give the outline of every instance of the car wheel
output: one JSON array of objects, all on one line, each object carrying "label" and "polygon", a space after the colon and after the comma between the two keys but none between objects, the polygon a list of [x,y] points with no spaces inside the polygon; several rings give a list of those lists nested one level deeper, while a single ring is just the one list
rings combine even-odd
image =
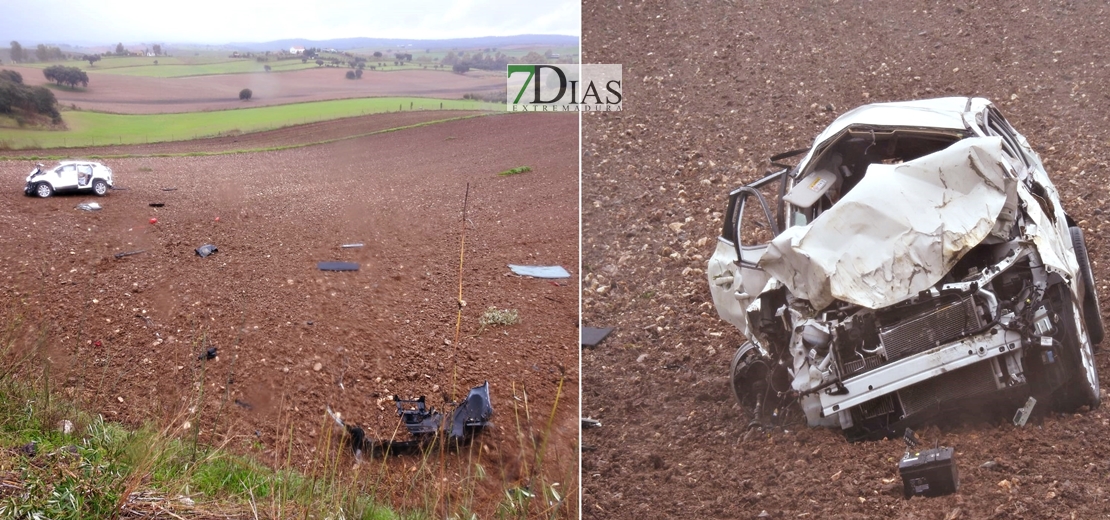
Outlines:
[{"label": "car wheel", "polygon": [[1088,255],[1082,230],[1077,227],[1071,227],[1070,230],[1076,257],[1079,267],[1079,275],[1085,288],[1083,303],[1083,314],[1092,346],[1096,348],[1103,341],[1105,332],[1101,317],[1100,308]]},{"label": "car wheel", "polygon": [[108,185],[104,180],[98,179],[93,181],[92,188],[94,192],[98,196],[105,196],[108,191]]},{"label": "car wheel", "polygon": [[35,193],[38,197],[42,198],[46,198],[50,197],[53,193],[53,189],[47,182],[41,182],[35,186]]},{"label": "car wheel", "polygon": [[1082,319],[1080,317],[1080,308],[1072,301],[1061,314],[1060,325],[1067,329],[1063,338],[1063,359],[1069,368],[1068,380],[1060,390],[1058,396],[1058,403],[1064,412],[1073,412],[1085,405],[1094,410],[1100,405],[1100,388],[1092,346]]},{"label": "car wheel", "polygon": [[765,385],[770,370],[766,360],[761,354],[757,346],[750,342],[746,342],[735,352],[731,365],[730,378],[733,394],[741,405],[754,411],[766,390]]}]

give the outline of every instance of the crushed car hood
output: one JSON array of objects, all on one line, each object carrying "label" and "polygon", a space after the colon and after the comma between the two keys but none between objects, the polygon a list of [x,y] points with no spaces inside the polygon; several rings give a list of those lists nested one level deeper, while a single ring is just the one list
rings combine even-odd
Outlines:
[{"label": "crushed car hood", "polygon": [[892,305],[935,285],[966,252],[990,235],[1008,198],[1016,197],[1016,178],[1002,152],[1001,137],[966,138],[943,150],[897,165],[871,164],[862,180],[838,202],[807,225],[789,228],[773,240],[758,265],[781,282],[797,297],[809,300],[814,310],[821,310],[836,299],[873,309]]}]

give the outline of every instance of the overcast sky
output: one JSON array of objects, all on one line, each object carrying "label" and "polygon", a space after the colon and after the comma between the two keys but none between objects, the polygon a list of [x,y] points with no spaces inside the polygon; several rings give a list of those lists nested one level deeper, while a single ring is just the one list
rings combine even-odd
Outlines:
[{"label": "overcast sky", "polygon": [[10,3],[0,16],[0,46],[7,47],[8,42],[91,45],[114,45],[118,43],[189,43],[220,44],[232,42],[263,42],[292,38],[319,40],[354,37],[436,39],[534,34],[580,35],[580,0],[547,0],[540,2],[497,0],[376,1],[358,0],[289,1],[203,0],[25,0]]}]

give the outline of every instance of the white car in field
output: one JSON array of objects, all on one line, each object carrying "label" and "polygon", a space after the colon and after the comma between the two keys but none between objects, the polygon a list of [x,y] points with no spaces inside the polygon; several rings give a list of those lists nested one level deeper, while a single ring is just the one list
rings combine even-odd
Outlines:
[{"label": "white car in field", "polygon": [[[736,398],[754,415],[799,406],[811,426],[840,427],[851,440],[897,435],[905,428],[956,411],[1014,411],[1022,403],[1042,409],[1072,411],[1101,404],[1094,352],[1105,332],[1082,232],[1065,208],[1038,155],[990,102],[981,98],[945,98],[869,105],[844,113],[817,137],[812,147],[771,158],[781,170],[731,192],[724,228],[708,266],[708,282],[718,314],[747,337],[733,358],[730,377]],[[802,155],[795,167],[776,163],[792,155]]]},{"label": "white car in field", "polygon": [[62,161],[55,168],[47,170],[40,164],[28,175],[25,188],[25,195],[36,195],[42,198],[49,197],[55,193],[72,192],[91,192],[99,196],[105,196],[113,184],[112,170],[101,163],[89,161]]}]

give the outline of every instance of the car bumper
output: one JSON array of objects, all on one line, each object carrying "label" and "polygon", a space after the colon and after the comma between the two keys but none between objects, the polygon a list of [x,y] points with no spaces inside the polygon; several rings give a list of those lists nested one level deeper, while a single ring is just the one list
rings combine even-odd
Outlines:
[{"label": "car bumper", "polygon": [[34,183],[30,182],[27,182],[25,186],[25,195],[32,195],[34,192]]}]

